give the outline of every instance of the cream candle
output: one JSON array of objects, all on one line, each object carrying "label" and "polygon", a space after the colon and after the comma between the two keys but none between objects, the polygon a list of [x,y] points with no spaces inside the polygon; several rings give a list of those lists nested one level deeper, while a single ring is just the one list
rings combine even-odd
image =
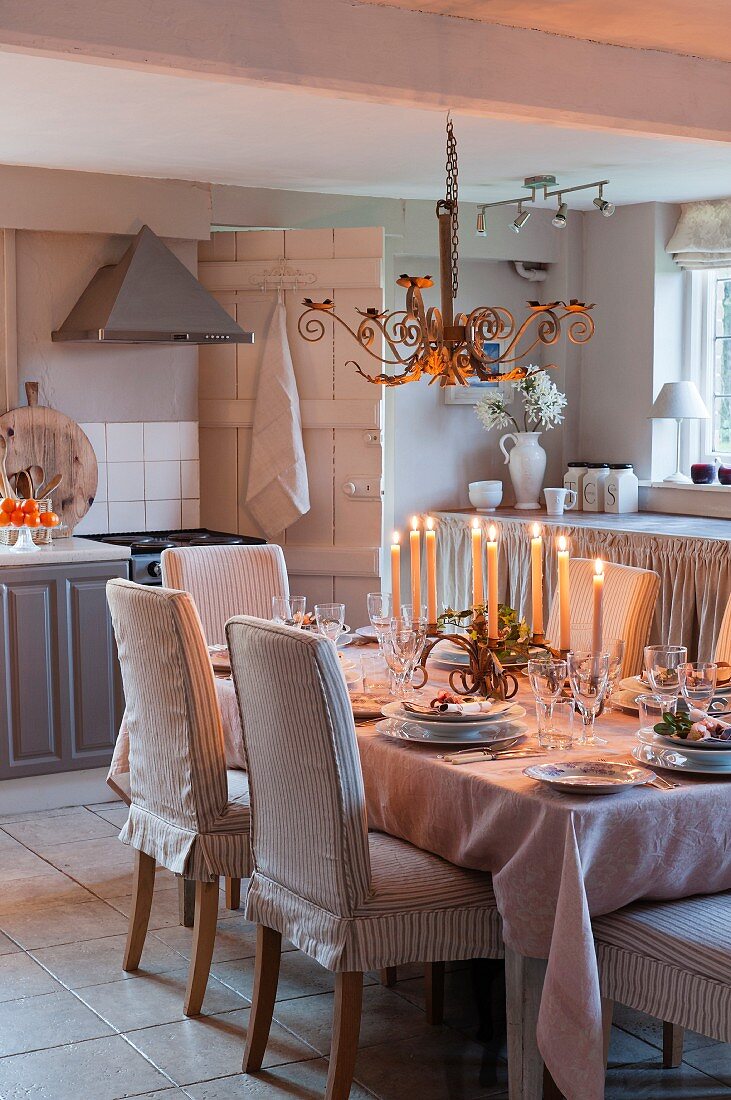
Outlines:
[{"label": "cream candle", "polygon": [[[410,555],[411,577],[411,601],[415,610],[414,614],[418,615],[421,604],[421,553],[420,532],[418,528],[418,519],[415,515],[412,519],[412,528],[410,532]],[[397,613],[400,617],[400,606]]]},{"label": "cream candle", "polygon": [[497,641],[499,634],[498,587],[498,558],[497,531],[494,525],[491,525],[488,531],[487,552],[488,607],[488,636],[491,641]]},{"label": "cream candle", "polygon": [[391,553],[391,581],[392,603],[392,614],[396,617],[400,617],[401,597],[401,556],[400,533],[396,531],[392,534]]},{"label": "cream candle", "polygon": [[425,537],[426,569],[427,589],[427,620],[430,625],[436,624],[437,616],[437,590],[436,567],[436,534],[432,517],[427,517]]},{"label": "cream candle", "polygon": [[603,563],[600,558],[595,561],[595,573],[593,577],[593,609],[592,632],[592,654],[598,654],[603,651],[603,613],[604,579]]},{"label": "cream candle", "polygon": [[533,536],[531,540],[531,572],[532,594],[532,627],[534,637],[542,636],[544,631],[543,620],[543,547],[540,527],[536,522],[533,526]]},{"label": "cream candle", "polygon": [[482,558],[482,529],[479,519],[473,518],[471,534],[472,546],[473,591],[472,600],[473,608],[484,604],[484,588]]},{"label": "cream candle", "polygon": [[557,542],[559,609],[560,626],[559,631],[559,648],[563,651],[569,651],[571,644],[570,617],[569,561],[569,551],[566,536],[559,536]]}]

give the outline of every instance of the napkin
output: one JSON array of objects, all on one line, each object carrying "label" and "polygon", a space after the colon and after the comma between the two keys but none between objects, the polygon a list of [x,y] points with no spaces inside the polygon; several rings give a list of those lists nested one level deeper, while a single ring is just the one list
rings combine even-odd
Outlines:
[{"label": "napkin", "polygon": [[459,703],[437,703],[431,708],[440,713],[475,714],[483,713],[489,711],[493,705],[493,700],[482,700]]}]

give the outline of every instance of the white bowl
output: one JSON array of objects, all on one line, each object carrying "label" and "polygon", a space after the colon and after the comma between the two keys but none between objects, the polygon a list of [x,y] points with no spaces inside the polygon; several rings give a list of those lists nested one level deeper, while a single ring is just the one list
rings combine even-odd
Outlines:
[{"label": "white bowl", "polygon": [[472,505],[479,511],[492,512],[501,504],[503,493],[503,486],[501,481],[492,480],[469,483],[469,498]]}]

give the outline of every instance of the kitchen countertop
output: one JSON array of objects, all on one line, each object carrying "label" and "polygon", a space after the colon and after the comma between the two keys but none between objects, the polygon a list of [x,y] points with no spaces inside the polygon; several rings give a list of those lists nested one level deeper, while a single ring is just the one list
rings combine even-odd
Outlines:
[{"label": "kitchen countertop", "polygon": [[434,511],[434,515],[463,516],[468,519],[478,515],[489,525],[490,521],[519,520],[529,524],[537,521],[544,526],[584,528],[620,532],[657,535],[680,538],[699,538],[731,541],[731,520],[694,516],[648,512],[616,514],[567,511],[561,516],[550,516],[543,510],[528,511],[511,508],[500,508],[494,512],[478,512],[471,508]]},{"label": "kitchen countertop", "polygon": [[38,566],[99,561],[114,561],[130,559],[130,547],[105,544],[78,537],[72,537],[53,539],[50,546],[42,546],[37,552],[19,553],[8,547],[0,546],[0,568],[29,565]]}]

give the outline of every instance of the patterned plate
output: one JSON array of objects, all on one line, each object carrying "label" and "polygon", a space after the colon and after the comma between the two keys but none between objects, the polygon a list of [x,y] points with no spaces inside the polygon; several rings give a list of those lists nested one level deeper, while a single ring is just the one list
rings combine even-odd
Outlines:
[{"label": "patterned plate", "polygon": [[654,777],[652,772],[646,768],[617,762],[594,760],[583,760],[533,765],[523,770],[524,774],[530,778],[556,789],[573,793],[607,795],[651,782]]}]

